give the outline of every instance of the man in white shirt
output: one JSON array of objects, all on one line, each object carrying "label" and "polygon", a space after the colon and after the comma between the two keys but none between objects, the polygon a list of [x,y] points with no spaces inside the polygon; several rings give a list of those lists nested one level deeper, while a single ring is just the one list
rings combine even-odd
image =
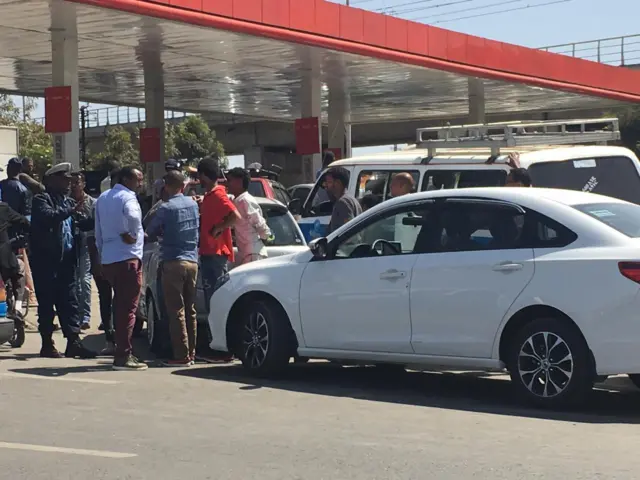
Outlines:
[{"label": "man in white shirt", "polygon": [[233,168],[227,174],[227,184],[228,192],[235,197],[233,202],[241,217],[234,225],[235,239],[238,250],[236,264],[242,264],[262,259],[267,258],[267,253],[264,241],[272,240],[272,234],[262,214],[261,208],[253,196],[248,193],[250,178],[248,171],[242,168]]}]

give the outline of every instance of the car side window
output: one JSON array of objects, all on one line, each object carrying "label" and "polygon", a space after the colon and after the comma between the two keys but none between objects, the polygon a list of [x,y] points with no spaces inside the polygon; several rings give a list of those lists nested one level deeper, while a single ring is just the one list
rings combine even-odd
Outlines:
[{"label": "car side window", "polygon": [[566,246],[572,243],[577,239],[577,235],[567,227],[535,211],[528,210],[525,216],[525,220],[523,232],[523,245],[529,248],[558,248]]},{"label": "car side window", "polygon": [[440,245],[435,244],[435,248],[429,251],[456,252],[507,249],[528,248],[523,240],[523,232],[525,213],[514,206],[499,203],[454,201],[445,203],[440,210],[438,229],[440,234]]},{"label": "car side window", "polygon": [[416,170],[362,170],[359,174],[356,186],[356,198],[360,199],[367,195],[373,195],[381,201],[388,199],[390,195],[390,188],[391,182],[394,176],[400,173],[408,173],[413,177],[414,183],[414,191],[418,184],[420,176],[420,172]]},{"label": "car side window", "polygon": [[287,205],[290,201],[290,196],[286,190],[279,184],[274,182],[272,185],[276,199],[285,205]]},{"label": "car side window", "polygon": [[338,259],[376,257],[417,253],[417,246],[425,241],[424,234],[428,229],[432,214],[430,209],[432,205],[405,207],[388,212],[363,226],[357,226],[351,231],[340,237],[335,245],[331,247],[332,258]]}]

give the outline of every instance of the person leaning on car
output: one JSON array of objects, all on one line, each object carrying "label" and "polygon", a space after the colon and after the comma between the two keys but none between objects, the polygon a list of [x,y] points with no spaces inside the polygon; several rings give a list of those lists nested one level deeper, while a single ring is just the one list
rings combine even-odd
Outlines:
[{"label": "person leaning on car", "polygon": [[162,235],[160,243],[161,272],[162,290],[169,322],[170,339],[172,343],[173,359],[164,362],[165,366],[189,366],[195,361],[197,324],[195,303],[196,299],[196,284],[198,269],[198,244],[199,212],[198,206],[194,200],[183,195],[184,185],[184,177],[178,170],[169,171],[164,177],[163,189],[166,200],[161,204],[147,228],[147,235],[152,238]]},{"label": "person leaning on car", "polygon": [[326,186],[327,191],[334,201],[335,201],[330,221],[327,230],[327,234],[331,233],[357,216],[362,213],[362,208],[359,202],[347,190],[349,182],[349,172],[345,169],[341,167],[332,167],[327,172],[325,176]]}]

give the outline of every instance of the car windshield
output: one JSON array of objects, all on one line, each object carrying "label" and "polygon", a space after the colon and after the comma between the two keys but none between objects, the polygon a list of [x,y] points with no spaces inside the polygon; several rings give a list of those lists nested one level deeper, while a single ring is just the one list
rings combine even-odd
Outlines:
[{"label": "car windshield", "polygon": [[573,205],[574,208],[598,220],[612,228],[632,238],[640,238],[640,206],[634,204],[618,203],[594,203],[590,204]]},{"label": "car windshield", "polygon": [[269,245],[280,246],[302,245],[303,241],[295,222],[285,209],[280,206],[272,205],[274,206],[262,205],[263,214],[271,231],[275,238],[274,242]]}]

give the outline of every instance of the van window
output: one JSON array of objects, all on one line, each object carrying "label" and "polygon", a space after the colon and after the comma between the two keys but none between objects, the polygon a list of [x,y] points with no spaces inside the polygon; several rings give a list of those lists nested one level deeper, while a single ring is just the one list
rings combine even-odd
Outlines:
[{"label": "van window", "polygon": [[390,188],[391,182],[394,176],[400,173],[409,173],[413,178],[416,188],[419,182],[420,172],[416,170],[364,170],[360,172],[356,186],[356,198],[361,199],[367,195],[372,195],[376,197],[381,201],[386,200],[390,195]]},{"label": "van window", "polygon": [[529,170],[534,187],[559,188],[590,192],[613,197],[640,205],[640,177],[632,160],[624,155],[615,157],[607,157],[589,158],[556,162],[544,162],[531,164]]},{"label": "van window", "polygon": [[433,169],[426,171],[422,182],[421,191],[425,191],[458,188],[486,187],[495,186],[503,186],[506,182],[507,172],[502,169],[455,170],[437,170]]}]

